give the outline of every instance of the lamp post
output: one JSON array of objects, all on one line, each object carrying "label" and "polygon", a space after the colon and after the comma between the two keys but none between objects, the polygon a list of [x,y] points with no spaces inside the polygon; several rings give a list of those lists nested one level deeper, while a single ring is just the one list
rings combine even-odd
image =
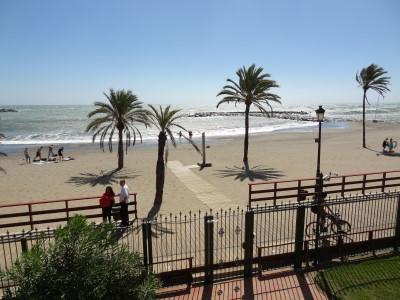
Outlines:
[{"label": "lamp post", "polygon": [[316,112],[317,120],[319,123],[319,130],[318,139],[314,140],[319,143],[318,144],[317,168],[316,175],[317,179],[316,184],[316,197],[318,209],[317,212],[317,217],[316,236],[315,253],[314,264],[318,266],[318,254],[319,244],[321,217],[322,191],[323,183],[323,178],[320,169],[321,135],[321,125],[324,120],[324,116],[325,110],[320,105]]},{"label": "lamp post", "polygon": [[319,135],[317,140],[316,140],[318,143],[318,151],[317,162],[317,166],[316,177],[319,178],[320,176],[320,161],[321,143],[321,125],[324,120],[324,115],[325,111],[322,107],[321,104],[318,109],[315,111],[317,116],[317,120],[319,123]]}]

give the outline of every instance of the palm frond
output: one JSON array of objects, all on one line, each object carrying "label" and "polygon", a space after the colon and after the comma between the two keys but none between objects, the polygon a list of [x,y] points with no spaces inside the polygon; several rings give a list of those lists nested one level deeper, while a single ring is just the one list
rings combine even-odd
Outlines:
[{"label": "palm frond", "polygon": [[140,132],[138,128],[133,124],[142,124],[147,127],[149,124],[147,112],[143,107],[143,103],[138,100],[137,96],[133,94],[131,90],[116,90],[110,89],[108,93],[103,93],[107,100],[107,102],[95,102],[94,105],[95,109],[88,114],[89,122],[85,131],[93,133],[93,142],[99,137],[100,146],[104,151],[104,142],[107,138],[109,151],[113,150],[112,142],[115,130],[121,130],[125,132],[125,142],[126,148],[136,143],[131,143],[130,139],[132,135],[136,140],[136,133]]},{"label": "palm frond", "polygon": [[247,68],[244,66],[237,71],[238,81],[236,82],[231,79],[227,79],[228,85],[223,86],[223,89],[216,96],[224,96],[217,104],[217,108],[224,103],[235,103],[235,105],[242,103],[249,105],[256,103],[260,106],[263,102],[270,107],[269,101],[280,103],[280,98],[278,95],[268,92],[273,88],[278,88],[279,86],[275,81],[270,79],[270,74],[266,73],[263,73],[263,68],[254,66],[256,65],[254,64]]},{"label": "palm frond", "polygon": [[[153,125],[161,131],[159,132],[164,132],[170,139],[173,146],[176,147],[176,141],[172,131],[175,128],[179,128],[185,132],[189,132],[186,128],[179,124],[178,122],[183,116],[179,114],[181,110],[179,109],[172,109],[170,105],[169,105],[164,108],[160,105],[157,109],[155,106],[149,104],[149,109],[147,113],[148,115],[150,124]],[[196,144],[190,139],[183,135],[184,138],[187,139],[197,152],[201,152],[200,151]]]},{"label": "palm frond", "polygon": [[373,90],[382,96],[386,93],[390,91],[389,87],[391,78],[386,76],[387,72],[381,67],[375,64],[372,64],[367,67],[362,69],[361,71],[356,74],[356,80],[360,87],[362,87],[366,93],[369,89]]},{"label": "palm frond", "polygon": [[202,154],[201,150],[200,149],[194,141],[190,138],[184,135],[181,136],[185,139],[185,140],[189,142],[196,151],[197,152],[200,154]]}]

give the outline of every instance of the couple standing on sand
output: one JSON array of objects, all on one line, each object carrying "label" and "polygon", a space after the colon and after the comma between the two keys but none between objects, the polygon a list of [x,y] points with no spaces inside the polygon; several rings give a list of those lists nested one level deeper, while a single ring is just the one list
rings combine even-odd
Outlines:
[{"label": "couple standing on sand", "polygon": [[[112,208],[115,202],[114,196],[116,196],[111,186],[107,186],[105,192],[100,199],[100,206],[102,209],[102,214],[103,222],[107,222],[105,221],[111,222]],[[120,184],[121,190],[119,195],[121,226],[128,226],[129,224],[128,204],[129,200],[129,190],[126,184],[125,180],[120,180]]]}]

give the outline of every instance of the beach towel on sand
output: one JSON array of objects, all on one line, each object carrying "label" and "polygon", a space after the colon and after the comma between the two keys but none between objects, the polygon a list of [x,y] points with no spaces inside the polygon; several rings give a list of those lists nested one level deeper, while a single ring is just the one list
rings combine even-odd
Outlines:
[{"label": "beach towel on sand", "polygon": [[[42,165],[55,163],[59,163],[59,161],[55,160],[56,161],[51,161],[43,160],[41,161],[33,161],[32,164],[37,165]],[[67,161],[76,160],[72,157],[67,157],[63,158],[63,161]]]}]

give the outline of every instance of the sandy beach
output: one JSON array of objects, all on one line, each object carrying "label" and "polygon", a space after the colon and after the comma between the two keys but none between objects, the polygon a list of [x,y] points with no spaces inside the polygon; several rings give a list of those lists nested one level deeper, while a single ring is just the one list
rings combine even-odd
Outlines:
[{"label": "sandy beach", "polygon": [[[8,172],[1,175],[0,186],[3,196],[0,203],[14,203],[23,201],[61,199],[77,197],[101,195],[107,185],[111,185],[118,191],[118,178],[126,178],[131,191],[138,193],[138,216],[144,217],[152,206],[155,190],[155,170],[157,151],[156,146],[138,145],[130,149],[125,157],[125,169],[109,175],[117,166],[117,153],[101,152],[97,145],[80,145],[71,150],[66,146],[65,154],[74,157],[73,161],[41,165],[25,164],[22,153],[15,153],[1,159],[1,164]],[[202,158],[185,142],[180,143],[175,150],[170,146],[163,203],[159,213],[163,214],[222,208],[238,206],[245,207],[247,203],[248,184],[250,180],[242,168],[243,136],[211,140],[207,152],[207,159],[213,166],[202,170],[195,166]],[[335,172],[339,175],[399,169],[400,156],[381,156],[381,142],[386,137],[399,138],[398,124],[380,123],[367,125],[367,143],[370,149],[361,149],[361,123],[349,122],[347,129],[323,129],[321,167],[322,173]],[[291,179],[314,176],[316,168],[317,145],[314,140],[318,133],[314,130],[310,132],[276,132],[250,136],[249,161],[253,176],[252,180],[268,180]],[[31,155],[35,149],[30,149]]]}]

